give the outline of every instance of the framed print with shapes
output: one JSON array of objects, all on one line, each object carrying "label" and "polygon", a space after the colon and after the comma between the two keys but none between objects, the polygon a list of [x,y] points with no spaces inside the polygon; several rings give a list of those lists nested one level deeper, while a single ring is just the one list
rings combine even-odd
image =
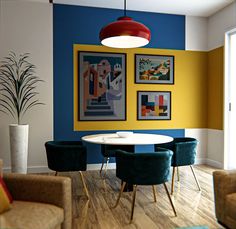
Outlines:
[{"label": "framed print with shapes", "polygon": [[79,107],[78,118],[79,121],[95,121],[99,120],[108,121],[112,120],[117,121],[122,120],[126,120],[126,54],[122,53],[88,52],[82,51],[78,51],[78,70],[79,83],[78,88],[79,100],[78,109]]},{"label": "framed print with shapes", "polygon": [[174,84],[174,56],[166,55],[147,55],[135,54],[135,83],[152,84]]},{"label": "framed print with shapes", "polygon": [[171,120],[171,92],[169,91],[138,91],[137,94],[137,102],[138,100],[137,109],[137,119],[140,120]]}]

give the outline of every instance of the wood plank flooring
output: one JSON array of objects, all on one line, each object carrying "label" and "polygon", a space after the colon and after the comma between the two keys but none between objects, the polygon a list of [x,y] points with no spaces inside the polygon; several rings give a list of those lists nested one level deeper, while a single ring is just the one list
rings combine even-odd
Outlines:
[{"label": "wood plank flooring", "polygon": [[[175,205],[177,213],[177,217],[175,217],[170,204],[163,185],[157,185],[157,201],[155,204],[151,186],[138,186],[133,221],[130,225],[129,220],[131,209],[131,205],[132,193],[124,193],[117,208],[111,208],[115,203],[120,187],[120,181],[115,174],[115,170],[108,170],[106,180],[100,179],[99,171],[88,171],[84,172],[85,181],[89,190],[90,200],[87,200],[82,188],[82,183],[78,173],[60,173],[59,175],[71,176],[73,183],[73,229],[118,229],[122,228],[129,229],[175,229],[173,228],[201,225],[205,225],[212,229],[224,228],[216,222],[214,208],[213,183],[212,174],[214,168],[202,165],[198,166],[194,166],[196,174],[203,191],[199,192],[193,176],[190,167],[180,167],[180,182],[175,182],[175,191],[172,199]],[[170,181],[167,186],[170,191]]]}]

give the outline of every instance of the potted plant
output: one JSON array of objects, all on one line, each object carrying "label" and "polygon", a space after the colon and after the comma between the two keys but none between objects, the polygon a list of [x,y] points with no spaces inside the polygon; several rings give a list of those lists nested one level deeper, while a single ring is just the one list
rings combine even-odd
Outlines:
[{"label": "potted plant", "polygon": [[39,78],[35,73],[35,65],[29,62],[28,63],[29,53],[17,56],[15,53],[11,52],[7,58],[6,56],[2,62],[1,60],[0,69],[0,111],[11,116],[16,120],[16,124],[12,124],[9,126],[11,159],[11,164],[12,172],[21,173],[27,173],[28,144],[28,139],[29,125],[25,124],[22,124],[22,119],[25,113],[33,107],[37,105],[43,104],[36,98],[39,93],[36,91],[36,87],[39,82],[43,82]]}]

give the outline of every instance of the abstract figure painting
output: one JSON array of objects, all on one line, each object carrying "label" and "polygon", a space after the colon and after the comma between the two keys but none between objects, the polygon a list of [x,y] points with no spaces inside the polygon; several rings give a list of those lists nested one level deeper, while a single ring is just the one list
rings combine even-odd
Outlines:
[{"label": "abstract figure painting", "polygon": [[90,52],[78,52],[79,72],[79,115],[79,121],[114,120],[126,120],[126,54],[120,53],[112,53]]},{"label": "abstract figure painting", "polygon": [[174,56],[160,55],[144,55],[136,54],[135,57],[135,83],[154,84],[174,84]]},{"label": "abstract figure painting", "polygon": [[137,92],[138,102],[138,108],[137,119],[140,120],[170,120],[171,118],[171,92],[169,91],[139,91]]}]

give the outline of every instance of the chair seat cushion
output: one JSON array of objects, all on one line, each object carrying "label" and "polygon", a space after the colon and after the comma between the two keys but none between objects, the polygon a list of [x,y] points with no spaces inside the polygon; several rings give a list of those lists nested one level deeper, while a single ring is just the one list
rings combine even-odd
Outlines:
[{"label": "chair seat cushion", "polygon": [[236,193],[233,193],[226,196],[226,205],[225,203],[226,209],[226,216],[230,217],[231,219],[236,220]]},{"label": "chair seat cushion", "polygon": [[[61,224],[63,222],[64,218],[64,214],[63,209],[53,205],[49,204],[31,202],[23,201],[13,201],[12,205],[10,210],[0,215],[0,228],[4,227],[6,226],[11,228],[28,229],[49,229],[54,228]],[[6,225],[1,225],[1,223],[3,223]]]}]

